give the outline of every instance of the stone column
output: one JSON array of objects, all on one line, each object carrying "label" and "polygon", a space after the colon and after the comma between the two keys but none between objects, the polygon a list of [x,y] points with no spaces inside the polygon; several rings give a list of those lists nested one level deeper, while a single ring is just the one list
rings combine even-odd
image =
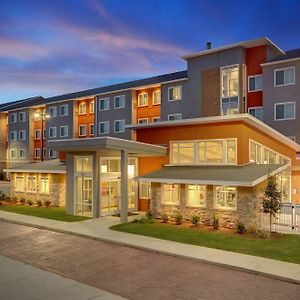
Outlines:
[{"label": "stone column", "polygon": [[121,202],[120,217],[121,223],[126,223],[128,220],[128,154],[127,150],[121,150]]}]

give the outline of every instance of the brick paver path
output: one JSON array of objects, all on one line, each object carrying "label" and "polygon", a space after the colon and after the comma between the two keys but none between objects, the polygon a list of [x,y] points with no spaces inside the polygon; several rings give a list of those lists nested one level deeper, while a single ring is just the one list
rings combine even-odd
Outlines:
[{"label": "brick paver path", "polygon": [[[293,284],[235,270],[228,269],[190,260],[178,258],[111,244],[89,239],[4,222],[0,222],[0,254],[25,262],[37,267],[57,273],[64,276],[131,299],[145,300],[150,299],[206,299],[221,300],[272,299],[300,299],[300,285]],[[0,272],[6,272],[2,269],[0,265]],[[36,288],[43,288],[41,285]]]}]

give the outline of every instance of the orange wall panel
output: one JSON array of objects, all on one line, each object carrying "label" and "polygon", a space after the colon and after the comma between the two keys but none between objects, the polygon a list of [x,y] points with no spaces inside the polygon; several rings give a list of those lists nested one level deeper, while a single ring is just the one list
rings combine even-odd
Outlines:
[{"label": "orange wall panel", "polygon": [[[93,100],[94,102],[94,98],[86,98],[88,99],[79,100],[77,104],[78,106],[78,136],[76,137],[81,138],[95,137],[93,136],[95,135],[90,135],[90,124],[94,124],[94,113],[91,113],[90,110],[90,104]],[[86,114],[80,115],[79,112],[79,105],[82,103],[86,103]],[[86,135],[84,136],[79,136],[79,126],[85,124],[86,126]],[[97,110],[96,105],[94,105],[94,110]]]}]

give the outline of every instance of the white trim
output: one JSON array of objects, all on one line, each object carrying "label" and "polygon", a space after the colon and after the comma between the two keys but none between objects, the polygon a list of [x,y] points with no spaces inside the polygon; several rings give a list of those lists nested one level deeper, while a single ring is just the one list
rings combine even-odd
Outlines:
[{"label": "white trim", "polygon": [[[60,117],[67,116],[69,115],[69,104],[62,104],[64,105],[60,105],[59,108],[59,113]],[[65,113],[63,114],[61,114],[61,110],[63,106],[64,108]]]},{"label": "white trim", "polygon": [[[78,114],[79,116],[84,115],[88,114],[87,113],[87,106],[86,102],[81,102],[80,104],[79,102],[78,109]],[[85,107],[84,112],[81,112],[81,107]]]},{"label": "white trim", "polygon": [[[238,205],[238,191],[237,186],[227,185],[218,185],[213,186],[213,209],[219,210],[230,211],[237,211]],[[235,207],[221,207],[217,205],[217,201],[216,197],[217,191],[217,187],[228,187],[235,188]]]},{"label": "white trim", "polygon": [[271,62],[262,63],[261,65],[262,67],[267,66],[269,66],[282,63],[287,63],[296,61],[300,60],[300,57],[296,57],[298,58],[285,59],[277,61]]},{"label": "white trim", "polygon": [[[91,100],[89,103],[89,114],[94,114],[95,112],[95,100]],[[91,110],[91,106],[93,106],[93,111]]]},{"label": "white trim", "polygon": [[[57,106],[49,106],[48,109],[49,116],[52,118],[53,117],[57,117]],[[53,112],[55,112],[52,116],[50,112],[52,110],[53,108]]]},{"label": "white trim", "polygon": [[[185,188],[184,186],[185,192],[185,207],[199,209],[203,209],[207,208],[207,185],[191,184],[185,184]],[[189,191],[188,186],[195,186],[199,187],[200,186],[204,186],[205,188],[205,194],[204,205],[191,205],[187,204],[189,198],[188,195]],[[198,190],[197,190],[198,192],[200,191]]]},{"label": "white trim", "polygon": [[10,173],[39,173],[44,174],[48,173],[55,174],[66,174],[66,171],[64,170],[54,170],[48,169],[50,170],[31,169],[5,169],[2,171]]},{"label": "white trim", "polygon": [[[48,136],[49,139],[56,138],[57,136],[57,127],[49,127]],[[50,136],[50,130],[52,129],[54,134],[52,135],[54,136]]]},{"label": "white trim", "polygon": [[[114,133],[124,133],[126,129],[125,119],[121,119],[119,120],[115,120],[114,122]],[[116,126],[115,128],[116,125],[115,124],[118,122],[124,122],[124,130],[118,131],[115,130]]]},{"label": "white trim", "polygon": [[[295,67],[284,67],[286,68],[274,69],[273,73],[274,75],[273,79],[274,81],[274,87],[281,87],[286,86],[295,85],[296,80],[296,76]],[[280,71],[284,71],[284,79],[285,77],[285,70],[289,70],[287,69],[293,69],[294,77],[294,81],[291,83],[285,84],[285,83],[277,85],[276,84],[276,72]]]},{"label": "white trim", "polygon": [[[110,98],[108,97],[104,98],[96,98],[98,99],[98,103],[99,107],[98,106],[98,111],[105,111],[110,109]],[[101,108],[101,101],[102,101],[106,102],[107,100],[108,106],[109,107],[102,109]]]},{"label": "white trim", "polygon": [[[60,137],[68,137],[69,135],[68,125],[62,125],[64,126],[60,126],[59,132],[60,131],[59,133]],[[64,128],[66,129],[66,134],[65,135],[61,135],[61,129]]]},{"label": "white trim", "polygon": [[[141,92],[143,93],[139,93],[138,95],[138,99],[137,103],[138,101],[138,105],[139,109],[141,107],[148,107],[149,103],[149,94],[146,92]],[[140,96],[145,96],[143,95],[147,95],[146,100],[147,100],[146,102],[148,103],[141,105],[140,102]]]},{"label": "white trim", "polygon": [[[182,99],[182,95],[183,97],[182,92],[182,85],[174,85],[176,86],[172,86],[168,87],[168,102],[181,101]],[[176,89],[174,88],[179,88],[180,90],[180,98],[176,99],[170,99],[170,90],[172,89]]]},{"label": "white trim", "polygon": [[[81,124],[80,126],[79,124],[78,131],[78,136],[86,136],[87,134],[87,128],[86,124]],[[80,133],[80,130],[81,128],[85,128],[85,133],[83,134]]]},{"label": "white trim", "polygon": [[[177,113],[173,114],[168,114],[168,121],[172,122],[182,120],[182,113]],[[175,116],[181,116],[181,118],[180,119],[170,120],[170,116],[174,117]]]},{"label": "white trim", "polygon": [[[36,159],[40,159],[41,157],[41,148],[34,148],[34,158]],[[39,156],[36,156],[36,151],[39,151]]]},{"label": "white trim", "polygon": [[[248,114],[249,114],[254,117],[258,119],[259,120],[261,120],[257,118],[256,113],[257,108],[258,109],[262,109],[262,113],[264,113],[264,109],[263,106],[255,106],[251,107],[248,107]],[[255,111],[255,116],[251,115],[250,112],[251,109],[254,109]]]},{"label": "white trim", "polygon": [[[125,94],[121,94],[123,95],[118,95],[114,96],[114,109],[121,109],[126,107],[126,99]],[[124,100],[124,105],[122,106],[116,107],[116,98],[119,98],[117,97],[125,99]]]},{"label": "white trim", "polygon": [[[42,136],[41,129],[35,129],[34,132],[34,140],[41,140]],[[39,132],[40,138],[36,138],[36,133]]]},{"label": "white trim", "polygon": [[[20,111],[18,115],[19,119],[20,124],[21,123],[26,122],[27,114],[28,113],[24,111],[21,111],[21,113]],[[23,120],[21,120],[20,116],[22,115],[23,116]]]},{"label": "white trim", "polygon": [[[156,116],[152,118],[152,122],[159,122],[161,118],[160,116]],[[154,120],[158,120],[159,121],[154,121]]]},{"label": "white trim", "polygon": [[260,89],[250,90],[250,80],[251,78],[255,78],[255,86],[256,84],[256,79],[257,77],[261,77],[263,80],[263,74],[259,74],[255,75],[249,75],[248,78],[248,90],[247,88],[248,93],[258,92],[259,91],[263,91],[263,87]]},{"label": "white trim", "polygon": [[[152,105],[154,106],[161,105],[161,90],[155,90],[157,91],[153,91],[152,94]],[[159,94],[160,99],[159,103],[154,103],[154,96],[155,94]]]},{"label": "white trim", "polygon": [[[89,126],[89,134],[90,136],[94,136],[95,135],[95,124],[90,123]],[[91,134],[91,129],[92,125],[94,129],[94,132],[92,133]]]},{"label": "white trim", "polygon": [[[294,120],[296,119],[296,102],[294,101],[288,101],[290,102],[286,102],[274,103],[274,121],[279,121]],[[294,105],[294,117],[290,118],[277,119],[276,116],[276,107],[280,105],[284,105],[285,106],[286,104],[290,104],[293,103]]]},{"label": "white trim", "polygon": [[[144,118],[138,118],[138,124],[143,124],[148,123],[148,117]],[[145,120],[147,121],[143,123],[144,122],[140,123],[140,121],[144,121]]]},{"label": "white trim", "polygon": [[[110,133],[110,121],[101,121],[103,122],[99,122],[99,123],[98,127],[99,125],[98,132],[99,130],[99,135],[108,134]],[[103,125],[104,123],[104,130],[105,128],[105,124],[108,124],[108,131],[106,132],[101,132],[100,128],[102,123]]]},{"label": "white trim", "polygon": [[[20,130],[19,129],[18,136],[19,141],[26,141],[27,139],[27,137],[26,130],[24,129]],[[23,136],[21,139],[21,134]]]}]

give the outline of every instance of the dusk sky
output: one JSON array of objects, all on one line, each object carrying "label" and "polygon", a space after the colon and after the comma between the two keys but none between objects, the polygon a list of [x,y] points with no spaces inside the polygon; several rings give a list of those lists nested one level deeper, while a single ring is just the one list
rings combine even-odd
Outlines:
[{"label": "dusk sky", "polygon": [[255,38],[267,36],[284,50],[300,48],[300,1],[276,0],[241,1],[161,0],[81,0],[57,0],[45,1],[0,0],[0,103],[40,95],[46,97],[159,74],[172,72],[185,69],[186,65],[181,56],[191,52],[203,50],[207,41],[211,41],[214,47]]}]

